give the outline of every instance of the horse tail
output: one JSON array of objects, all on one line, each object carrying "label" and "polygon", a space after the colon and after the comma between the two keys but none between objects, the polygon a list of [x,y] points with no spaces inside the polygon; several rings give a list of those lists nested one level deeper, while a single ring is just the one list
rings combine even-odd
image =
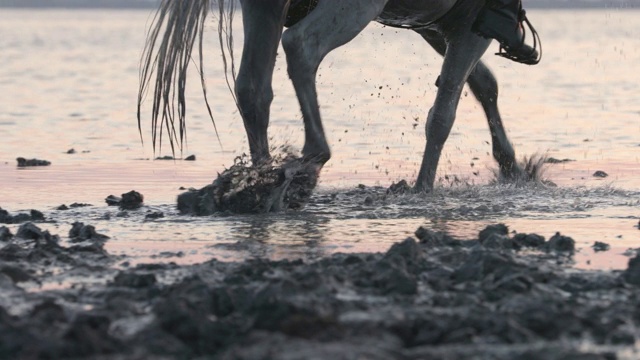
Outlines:
[{"label": "horse tail", "polygon": [[[141,60],[137,112],[138,127],[142,142],[141,106],[152,86],[152,110],[151,115],[152,141],[154,152],[162,147],[162,133],[166,131],[173,154],[178,143],[181,151],[186,140],[186,98],[185,94],[189,64],[192,60],[193,50],[197,43],[198,53],[197,65],[206,106],[217,136],[218,132],[208,100],[204,76],[203,41],[205,22],[211,7],[210,0],[162,0],[160,7],[153,18],[147,37]],[[229,29],[228,19],[233,17],[234,5],[227,5],[225,14],[225,0],[218,0],[220,10],[219,29]],[[233,4],[236,0],[228,0]],[[226,41],[229,42],[229,34]]]}]

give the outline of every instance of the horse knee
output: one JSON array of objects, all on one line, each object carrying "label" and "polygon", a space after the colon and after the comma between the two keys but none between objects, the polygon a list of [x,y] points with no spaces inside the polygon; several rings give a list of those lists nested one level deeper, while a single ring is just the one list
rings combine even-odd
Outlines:
[{"label": "horse knee", "polygon": [[455,120],[455,112],[448,109],[437,109],[435,106],[430,109],[425,129],[427,139],[433,140],[443,144],[448,137],[453,124]]}]

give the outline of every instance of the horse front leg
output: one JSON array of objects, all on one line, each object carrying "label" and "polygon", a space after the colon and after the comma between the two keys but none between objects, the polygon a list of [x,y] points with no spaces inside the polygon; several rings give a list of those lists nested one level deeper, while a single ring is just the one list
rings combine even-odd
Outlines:
[{"label": "horse front leg", "polygon": [[296,25],[284,32],[282,40],[287,59],[289,76],[295,89],[300,105],[304,120],[305,130],[305,143],[303,149],[303,154],[305,162],[316,165],[318,170],[331,158],[330,149],[325,136],[320,113],[315,82],[318,68],[323,58],[332,50],[350,41],[357,35],[374,19],[381,13],[388,0],[355,0],[338,2],[332,1],[320,1],[314,11]]},{"label": "horse front leg", "polygon": [[445,143],[455,120],[458,103],[465,83],[482,55],[489,46],[490,41],[479,37],[468,31],[450,41],[445,54],[435,103],[429,112],[426,127],[426,136],[427,140],[423,159],[415,187],[415,191],[429,191],[433,189],[438,163]]},{"label": "horse front leg", "polygon": [[259,164],[270,160],[269,145],[267,132],[269,121],[271,103],[273,99],[272,80],[276,59],[277,50],[281,37],[288,4],[288,0],[241,0],[244,29],[244,42],[242,58],[235,86],[235,90],[249,145],[251,157],[254,164]]}]

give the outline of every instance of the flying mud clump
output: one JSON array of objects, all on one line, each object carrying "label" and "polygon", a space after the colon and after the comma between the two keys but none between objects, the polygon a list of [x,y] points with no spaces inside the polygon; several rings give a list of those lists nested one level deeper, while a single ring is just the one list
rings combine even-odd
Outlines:
[{"label": "flying mud clump", "polygon": [[236,213],[260,213],[275,212],[290,209],[299,209],[306,203],[317,183],[319,167],[313,163],[306,162],[292,155],[288,154],[274,158],[271,162],[255,165],[249,163],[245,156],[235,158],[233,166],[221,173],[213,183],[198,190],[192,189],[178,196],[178,208],[181,213],[201,216],[227,212]]}]

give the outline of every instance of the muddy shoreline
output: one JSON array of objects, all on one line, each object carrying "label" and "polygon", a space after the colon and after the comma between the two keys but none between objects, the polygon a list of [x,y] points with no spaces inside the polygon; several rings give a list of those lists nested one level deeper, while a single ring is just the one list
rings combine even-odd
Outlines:
[{"label": "muddy shoreline", "polygon": [[635,345],[640,335],[640,256],[633,257],[625,271],[588,271],[571,268],[572,238],[558,234],[548,240],[536,234],[514,234],[501,224],[485,228],[475,240],[461,240],[421,227],[413,236],[392,246],[386,253],[335,254],[315,260],[272,261],[258,258],[237,262],[224,262],[213,259],[196,265],[179,265],[170,262],[129,265],[127,256],[112,256],[103,247],[110,240],[90,225],[76,222],[68,233],[52,234],[25,218],[14,235],[8,227],[0,227],[0,358],[33,359],[39,358],[162,359],[208,358],[227,359],[515,359],[631,359],[639,356]]}]

